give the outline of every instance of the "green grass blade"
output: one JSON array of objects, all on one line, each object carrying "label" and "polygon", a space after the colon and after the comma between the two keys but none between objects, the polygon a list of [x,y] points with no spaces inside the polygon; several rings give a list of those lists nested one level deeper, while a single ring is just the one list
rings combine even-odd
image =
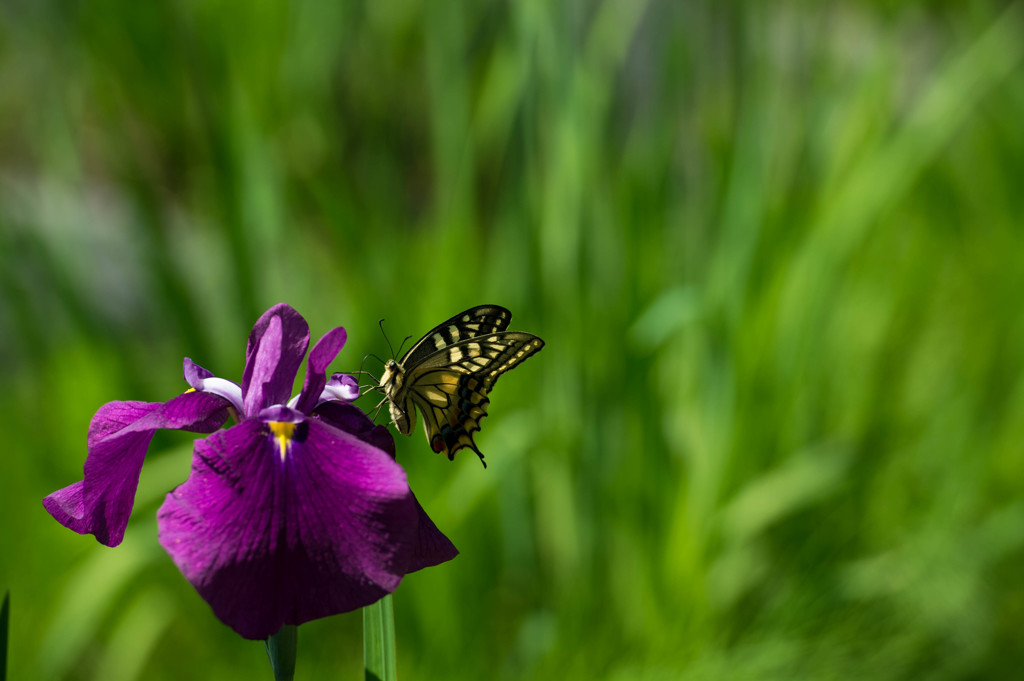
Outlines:
[{"label": "green grass blade", "polygon": [[391,596],[387,595],[377,602],[363,609],[365,681],[395,681],[397,677],[397,666],[393,611]]}]

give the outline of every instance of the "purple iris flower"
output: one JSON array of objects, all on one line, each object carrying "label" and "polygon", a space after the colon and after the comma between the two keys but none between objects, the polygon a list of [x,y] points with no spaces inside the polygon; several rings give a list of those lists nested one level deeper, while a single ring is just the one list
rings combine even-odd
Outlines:
[{"label": "purple iris flower", "polygon": [[[259,319],[250,334],[242,385],[219,378],[185,358],[184,375],[192,389],[164,403],[121,401],[104,404],[90,424],[83,480],[45,497],[44,506],[62,525],[113,547],[122,541],[133,503],[145,454],[155,431],[160,427],[212,434],[195,442],[191,474],[183,484],[168,494],[158,513],[159,540],[179,568],[220,619],[245,638],[264,639],[286,624],[294,625],[365,606],[395,590],[405,574],[452,559],[458,552],[419,506],[395,457],[394,439],[385,427],[376,425],[350,401],[359,395],[354,378],[337,373],[328,380],[325,371],[347,340],[344,328],[335,328],[318,341],[309,354],[304,384],[298,396],[290,398],[293,383],[309,343],[309,325],[292,307],[278,303]],[[220,429],[231,415],[238,422],[226,429]]]}]

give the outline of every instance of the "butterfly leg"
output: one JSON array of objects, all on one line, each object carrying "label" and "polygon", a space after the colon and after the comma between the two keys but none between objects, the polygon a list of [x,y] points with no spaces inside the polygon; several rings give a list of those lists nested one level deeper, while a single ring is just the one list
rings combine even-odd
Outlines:
[{"label": "butterfly leg", "polygon": [[386,397],[377,404],[373,410],[372,420],[375,421],[383,405],[388,401]]}]

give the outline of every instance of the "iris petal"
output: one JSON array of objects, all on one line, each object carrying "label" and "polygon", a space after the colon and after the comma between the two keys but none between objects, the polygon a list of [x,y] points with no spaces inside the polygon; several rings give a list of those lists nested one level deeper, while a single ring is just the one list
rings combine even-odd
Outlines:
[{"label": "iris petal", "polygon": [[340,401],[349,402],[353,401],[359,397],[360,392],[358,383],[352,375],[341,373],[335,373],[327,382],[326,386],[320,396],[320,401]]},{"label": "iris petal", "polygon": [[183,371],[184,379],[190,387],[196,390],[201,390],[203,380],[213,377],[213,373],[194,363],[191,359],[186,357],[183,361]]},{"label": "iris petal", "polygon": [[188,392],[165,403],[128,402],[112,402],[103,406],[93,418],[88,435],[88,453],[84,467],[84,480],[48,495],[43,502],[44,506],[59,523],[80,534],[94,534],[98,541],[108,546],[117,546],[122,540],[132,507],[145,454],[155,430],[163,428],[188,430],[195,432],[210,432],[220,427],[227,418],[226,403],[222,398],[207,393]]},{"label": "iris petal", "polygon": [[253,416],[262,409],[277,404],[284,404],[289,398],[294,380],[309,343],[309,331],[307,323],[293,308],[283,303],[274,306],[260,317],[250,334],[242,383],[245,417]]},{"label": "iris petal", "polygon": [[159,512],[160,541],[184,575],[211,606],[218,617],[245,638],[261,639],[277,631],[284,624],[296,624],[362,607],[395,590],[407,570],[412,555],[411,540],[417,526],[417,508],[402,469],[387,454],[349,434],[317,420],[305,420],[290,445],[290,455],[282,461],[267,425],[254,418],[197,442],[190,479],[168,495]]},{"label": "iris petal", "polygon": [[[395,457],[395,444],[392,434],[385,426],[377,425],[371,420],[356,406],[344,403],[328,402],[318,406],[315,412],[316,417],[356,436],[366,442],[387,452],[391,457]],[[438,529],[417,500],[416,504],[418,518],[417,533],[413,540],[413,555],[407,572],[411,572],[453,559],[459,552],[449,539]]]},{"label": "iris petal", "polygon": [[394,439],[389,430],[384,426],[376,424],[361,410],[353,404],[334,402],[326,402],[318,405],[314,411],[314,416],[339,429],[349,433],[366,442],[388,453],[392,458],[396,458],[396,452]]},{"label": "iris petal", "polygon": [[326,369],[335,358],[344,345],[347,339],[347,333],[343,327],[336,327],[323,336],[310,351],[307,363],[307,371],[304,381],[304,385],[295,408],[304,413],[310,413],[316,405],[326,384]]},{"label": "iris petal", "polygon": [[233,406],[238,414],[242,414],[244,410],[241,389],[237,384],[231,381],[214,376],[201,380],[199,390],[217,395],[226,400]]},{"label": "iris petal", "polygon": [[413,540],[413,553],[406,573],[410,573],[448,561],[456,557],[459,552],[449,538],[438,529],[417,500],[416,501],[417,513],[418,517],[417,532]]}]

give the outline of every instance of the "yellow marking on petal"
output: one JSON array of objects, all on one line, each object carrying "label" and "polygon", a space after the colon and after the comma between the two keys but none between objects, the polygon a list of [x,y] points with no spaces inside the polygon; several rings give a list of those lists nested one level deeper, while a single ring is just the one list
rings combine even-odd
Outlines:
[{"label": "yellow marking on petal", "polygon": [[197,391],[194,389],[196,388],[191,388],[191,387],[185,391],[184,394],[185,394]]},{"label": "yellow marking on petal", "polygon": [[287,452],[287,448],[295,429],[296,424],[285,422],[268,422],[270,429],[278,443],[280,451],[281,460],[284,461]]}]

